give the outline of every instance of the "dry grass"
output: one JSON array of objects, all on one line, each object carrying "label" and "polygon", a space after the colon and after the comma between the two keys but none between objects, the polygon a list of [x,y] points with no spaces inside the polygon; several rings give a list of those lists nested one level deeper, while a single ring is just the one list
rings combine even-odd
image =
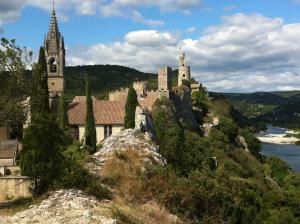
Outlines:
[{"label": "dry grass", "polygon": [[141,156],[135,149],[117,153],[104,165],[101,171],[101,174],[103,182],[111,187],[114,193],[114,202],[115,204],[112,208],[113,218],[117,219],[122,224],[139,224],[143,223],[160,224],[171,224],[182,223],[179,218],[169,213],[167,209],[162,206],[155,200],[155,196],[153,195],[154,189],[164,189],[165,180],[161,180],[156,178],[150,180],[146,179],[144,174],[147,172],[147,165],[145,165],[145,160],[150,161],[152,160],[147,155]]}]

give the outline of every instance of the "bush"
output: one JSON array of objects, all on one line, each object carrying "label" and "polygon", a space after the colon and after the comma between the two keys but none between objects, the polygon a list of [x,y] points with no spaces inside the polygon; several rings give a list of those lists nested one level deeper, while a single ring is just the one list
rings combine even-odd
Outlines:
[{"label": "bush", "polygon": [[85,147],[81,147],[80,142],[75,142],[68,147],[66,151],[64,151],[65,160],[64,165],[63,175],[56,180],[56,188],[73,188],[77,189],[82,190],[88,194],[94,196],[99,200],[104,199],[111,199],[112,195],[109,189],[102,185],[101,180],[91,173],[85,168],[85,163],[89,160],[89,155],[88,151]]},{"label": "bush", "polygon": [[210,145],[208,141],[208,138],[205,138],[200,136],[196,133],[188,131],[185,131],[185,135],[181,162],[181,171],[185,174],[187,174],[192,171],[198,169],[200,169],[206,166],[209,166],[210,159],[212,156],[212,150],[210,149]]},{"label": "bush", "polygon": [[64,157],[62,153],[64,149],[65,145],[65,136],[63,132],[59,127],[54,116],[47,114],[37,114],[33,119],[30,126],[25,131],[25,135],[23,141],[23,148],[21,152],[21,159],[20,164],[22,176],[23,175],[31,177],[34,181],[34,193],[39,194],[46,192],[49,186],[53,184],[53,182],[57,177],[61,175],[63,168]]},{"label": "bush", "polygon": [[262,146],[260,141],[256,137],[249,129],[244,129],[241,134],[245,139],[249,150],[251,154],[255,156],[255,157],[261,161],[262,160],[261,155],[261,150]]},{"label": "bush", "polygon": [[166,98],[157,101],[154,106],[153,115],[153,121],[155,129],[156,136],[160,147],[160,154],[168,160],[166,161],[174,166],[179,166],[181,156],[184,138],[184,132],[182,127],[177,119],[174,106],[170,100]]},{"label": "bush", "polygon": [[285,177],[291,173],[291,169],[289,165],[284,161],[279,158],[280,157],[274,156],[270,156],[269,158],[268,156],[265,162],[265,163],[269,172],[271,172],[268,174],[272,176],[271,177],[275,178],[275,179],[281,186],[282,184],[283,186]]}]

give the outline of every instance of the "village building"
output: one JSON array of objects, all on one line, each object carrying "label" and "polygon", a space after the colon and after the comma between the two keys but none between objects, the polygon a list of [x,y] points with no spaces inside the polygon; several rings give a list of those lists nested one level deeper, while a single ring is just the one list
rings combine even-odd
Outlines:
[{"label": "village building", "polygon": [[[64,71],[65,67],[65,53],[64,39],[59,30],[55,9],[53,6],[48,34],[45,37],[44,42],[44,46],[47,64],[49,99],[50,107],[52,111],[57,111],[57,107],[59,98],[64,91],[65,87]],[[99,143],[111,135],[119,133],[124,128],[125,106],[129,89],[130,88],[125,88],[109,93],[109,100],[98,100],[93,97],[93,109],[95,120],[97,139],[97,143]],[[168,67],[159,68],[158,75],[158,89],[155,91],[149,91],[147,88],[147,81],[139,81],[133,82],[133,87],[136,91],[139,103],[142,108],[151,111],[156,100],[162,97],[167,97],[169,98],[172,91],[172,68]],[[83,141],[85,133],[86,109],[86,98],[83,96],[76,96],[69,105],[68,113],[69,123],[72,127],[75,138]],[[190,67],[186,63],[185,54],[183,53],[179,58],[178,86],[182,85],[184,80],[191,80]],[[200,84],[193,84],[191,90],[192,91],[199,89]]]},{"label": "village building", "polygon": [[[123,129],[124,125],[125,109],[125,101],[114,101],[96,100],[94,97],[93,102],[93,109],[95,121],[96,128],[97,144],[111,135],[119,133]],[[69,106],[68,114],[69,122],[73,129],[75,134],[74,136],[79,140],[83,140],[85,132],[86,110],[86,96],[75,97],[75,98]]]}]

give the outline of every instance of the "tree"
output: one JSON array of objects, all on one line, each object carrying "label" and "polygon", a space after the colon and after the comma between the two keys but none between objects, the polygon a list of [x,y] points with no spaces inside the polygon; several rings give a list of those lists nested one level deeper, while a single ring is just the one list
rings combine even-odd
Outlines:
[{"label": "tree", "polygon": [[68,121],[67,108],[66,106],[64,93],[62,93],[62,95],[60,97],[59,102],[58,115],[58,119],[59,127],[63,130],[65,130],[68,125]]},{"label": "tree", "polygon": [[[24,119],[23,112],[22,103],[26,98],[29,94],[30,90],[30,84],[28,81],[29,74],[26,70],[26,67],[29,63],[32,56],[32,52],[28,52],[26,48],[22,48],[17,45],[15,40],[8,40],[4,38],[1,38],[0,45],[0,87],[0,126],[4,125],[5,126],[18,127],[22,124]],[[21,133],[18,137],[22,137]]]},{"label": "tree", "polygon": [[47,66],[46,61],[45,52],[43,47],[40,48],[38,64],[37,62],[33,66],[33,86],[31,96],[31,115],[34,116],[41,113],[45,113],[49,112],[49,94],[48,89],[47,70]]},{"label": "tree", "polygon": [[177,118],[176,115],[174,106],[170,100],[164,97],[156,102],[154,106],[153,114],[153,121],[155,129],[156,136],[160,147],[160,154],[165,158],[166,158],[168,163],[177,168],[180,164],[182,150],[184,139],[184,131]]},{"label": "tree", "polygon": [[93,100],[91,95],[91,91],[90,82],[88,76],[86,78],[86,115],[85,134],[85,143],[89,148],[90,146],[90,152],[92,153],[96,152],[96,135],[95,122],[93,108]]},{"label": "tree", "polygon": [[21,152],[21,159],[20,164],[22,175],[31,177],[34,181],[34,191],[37,195],[47,191],[49,187],[59,175],[62,170],[63,162],[63,153],[65,145],[64,133],[59,127],[53,115],[48,114],[44,113],[45,114],[39,114],[32,119],[32,123],[25,131],[23,142],[23,148]]},{"label": "tree", "polygon": [[137,94],[134,88],[131,87],[129,90],[126,103],[125,110],[125,117],[124,121],[125,125],[125,129],[135,128],[135,115],[136,107],[139,105],[137,97]]}]

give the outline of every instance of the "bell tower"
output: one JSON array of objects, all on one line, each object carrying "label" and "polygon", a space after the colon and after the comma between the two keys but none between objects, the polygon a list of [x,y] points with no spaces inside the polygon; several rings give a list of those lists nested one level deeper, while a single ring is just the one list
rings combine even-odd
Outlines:
[{"label": "bell tower", "polygon": [[182,53],[182,55],[180,55],[179,60],[179,65],[178,82],[178,86],[182,85],[184,79],[185,80],[190,81],[191,77],[190,70],[190,65],[189,67],[186,63],[186,57],[185,53]]},{"label": "bell tower", "polygon": [[49,95],[49,99],[50,109],[54,111],[57,105],[59,98],[64,91],[64,87],[65,85],[64,80],[65,58],[65,54],[64,39],[59,31],[54,4],[53,2],[53,7],[48,34],[45,37],[44,42],[44,46],[47,64],[48,83]]}]

